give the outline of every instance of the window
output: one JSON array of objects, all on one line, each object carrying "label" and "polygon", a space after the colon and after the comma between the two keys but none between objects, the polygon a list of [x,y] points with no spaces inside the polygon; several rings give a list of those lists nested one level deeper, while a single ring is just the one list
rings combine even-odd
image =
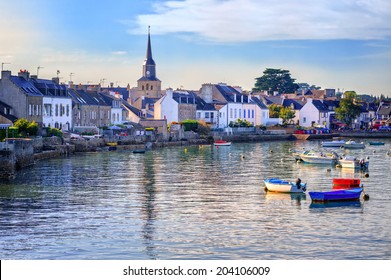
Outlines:
[{"label": "window", "polygon": [[303,123],[306,123],[306,117],[303,117]]},{"label": "window", "polygon": [[[55,109],[55,116],[58,116],[59,112],[59,108],[58,104],[56,104]],[[56,128],[57,128],[57,127],[56,126]]]},{"label": "window", "polygon": [[241,118],[241,111],[243,110],[239,109],[239,118]]},{"label": "window", "polygon": [[220,119],[222,117],[222,113],[220,111],[219,115]]},{"label": "window", "polygon": [[142,85],[142,91],[144,91],[144,85]]},{"label": "window", "polygon": [[70,108],[68,104],[66,106],[66,116],[68,117],[69,116]]},{"label": "window", "polygon": [[250,118],[250,109],[248,109],[248,118]]},{"label": "window", "polygon": [[205,118],[209,118],[210,117],[210,113],[209,112],[205,112]]},{"label": "window", "polygon": [[29,114],[31,117],[32,113],[32,106],[33,105],[29,104]]},{"label": "window", "polygon": [[233,116],[233,110],[234,109],[230,108],[230,117],[232,120]]},{"label": "window", "polygon": [[210,118],[213,119],[214,117],[214,112],[211,112],[210,114]]},{"label": "window", "polygon": [[153,90],[153,87],[152,84],[150,89]]},{"label": "window", "polygon": [[112,121],[115,122],[115,113],[113,113],[112,116]]},{"label": "window", "polygon": [[197,112],[197,119],[201,119],[201,112]]},{"label": "window", "polygon": [[252,110],[252,118],[254,118],[254,110]]},{"label": "window", "polygon": [[235,107],[234,112],[234,118],[237,119],[237,109]]},{"label": "window", "polygon": [[246,117],[246,110],[244,108],[243,112],[244,116],[243,114],[244,120]]}]

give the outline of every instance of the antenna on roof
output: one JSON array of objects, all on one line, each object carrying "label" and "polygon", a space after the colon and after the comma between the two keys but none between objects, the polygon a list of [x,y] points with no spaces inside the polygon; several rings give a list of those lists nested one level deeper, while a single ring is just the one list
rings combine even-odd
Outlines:
[{"label": "antenna on roof", "polygon": [[70,73],[69,77],[70,75],[70,79],[69,82],[72,82],[72,76],[76,74],[74,73]]},{"label": "antenna on roof", "polygon": [[39,75],[39,70],[44,68],[45,67],[38,66],[37,69],[37,79]]},{"label": "antenna on roof", "polygon": [[1,70],[2,72],[5,64],[10,64],[12,63],[2,62],[1,65]]}]

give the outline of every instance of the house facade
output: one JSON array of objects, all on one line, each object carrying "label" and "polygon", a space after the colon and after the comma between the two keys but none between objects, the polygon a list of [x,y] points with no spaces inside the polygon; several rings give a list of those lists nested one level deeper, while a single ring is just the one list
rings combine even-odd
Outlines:
[{"label": "house facade", "polygon": [[330,128],[330,115],[332,112],[328,108],[323,102],[323,100],[314,100],[308,97],[306,104],[301,108],[300,113],[300,125],[306,127],[316,127],[318,126],[323,127]]}]

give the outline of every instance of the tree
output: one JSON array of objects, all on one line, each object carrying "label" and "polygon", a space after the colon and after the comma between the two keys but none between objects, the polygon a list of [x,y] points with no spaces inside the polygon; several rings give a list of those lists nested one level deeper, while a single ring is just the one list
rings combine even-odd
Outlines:
[{"label": "tree", "polygon": [[288,124],[287,123],[292,119],[295,118],[295,111],[293,110],[289,107],[282,107],[280,110],[280,118],[282,118],[284,123]]},{"label": "tree", "polygon": [[279,93],[292,93],[297,90],[299,86],[293,82],[296,80],[292,79],[288,70],[276,69],[268,68],[263,72],[263,76],[256,78],[256,82],[253,91],[268,91],[269,94],[277,90]]},{"label": "tree", "polygon": [[349,126],[350,126],[355,118],[360,115],[361,111],[361,106],[357,104],[356,105],[357,96],[356,92],[352,91],[348,91],[344,93],[344,98],[341,99],[340,103],[340,107],[335,109],[337,119],[345,123]]},{"label": "tree", "polygon": [[272,103],[269,107],[269,117],[272,118],[279,118],[280,114],[281,105],[273,104]]}]

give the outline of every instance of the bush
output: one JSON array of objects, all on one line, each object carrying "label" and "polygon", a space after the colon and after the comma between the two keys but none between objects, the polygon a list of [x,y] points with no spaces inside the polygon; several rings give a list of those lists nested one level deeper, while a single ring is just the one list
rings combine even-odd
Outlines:
[{"label": "bush", "polygon": [[[16,127],[9,127],[8,130],[8,138],[17,138],[19,134],[18,128]],[[1,129],[0,132],[0,141],[3,141],[6,137],[6,131],[5,129]]]},{"label": "bush", "polygon": [[23,118],[19,119],[14,123],[14,126],[18,128],[19,134],[23,136],[29,135],[30,136],[34,136],[38,134],[38,129],[39,131],[38,124],[34,121],[32,121],[30,122]]},{"label": "bush", "polygon": [[48,137],[55,136],[59,137],[63,137],[63,132],[60,130],[56,128],[49,128],[48,127],[47,132]]},{"label": "bush", "polygon": [[198,127],[198,121],[196,120],[184,120],[182,123],[182,124],[184,127],[184,131],[192,131],[196,132]]}]

